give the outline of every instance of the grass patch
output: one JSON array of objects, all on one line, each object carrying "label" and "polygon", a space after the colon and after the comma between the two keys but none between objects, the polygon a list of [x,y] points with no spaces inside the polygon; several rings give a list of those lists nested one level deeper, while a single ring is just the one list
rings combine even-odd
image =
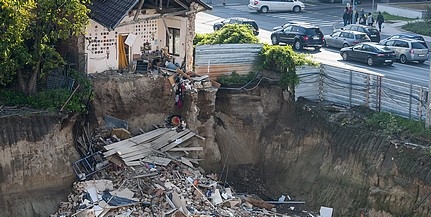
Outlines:
[{"label": "grass patch", "polygon": [[[409,18],[395,15],[390,14],[386,12],[383,12],[382,14],[384,18],[385,22],[391,23],[389,22],[394,21],[412,21],[417,20],[413,18]],[[378,13],[378,12],[374,12],[373,15],[376,20]]]},{"label": "grass patch", "polygon": [[403,29],[407,31],[414,32],[414,33],[429,36],[431,36],[431,22],[421,21],[415,21],[413,22],[409,22],[405,25],[402,26],[402,30]]},{"label": "grass patch", "polygon": [[418,121],[405,118],[389,113],[383,112],[378,113],[368,113],[366,120],[366,125],[372,128],[383,132],[387,134],[395,134],[399,136],[403,136],[413,138],[418,138],[426,140],[431,140],[431,129],[425,127],[425,123],[421,121]]}]

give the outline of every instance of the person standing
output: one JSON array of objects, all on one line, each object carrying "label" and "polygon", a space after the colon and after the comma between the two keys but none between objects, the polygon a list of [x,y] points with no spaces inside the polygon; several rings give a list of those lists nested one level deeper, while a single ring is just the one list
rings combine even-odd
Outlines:
[{"label": "person standing", "polygon": [[344,9],[343,20],[344,25],[345,27],[348,23],[350,19],[350,14],[348,12],[348,8],[346,7],[345,11]]},{"label": "person standing", "polygon": [[373,26],[374,22],[374,19],[371,12],[369,12],[367,17],[366,24],[369,26]]},{"label": "person standing", "polygon": [[353,20],[354,24],[358,23],[359,15],[358,11],[355,10],[354,13],[354,22]]},{"label": "person standing", "polygon": [[382,25],[384,22],[384,18],[382,14],[380,13],[382,12],[378,12],[378,15],[376,20],[378,25],[379,32],[381,32]]}]

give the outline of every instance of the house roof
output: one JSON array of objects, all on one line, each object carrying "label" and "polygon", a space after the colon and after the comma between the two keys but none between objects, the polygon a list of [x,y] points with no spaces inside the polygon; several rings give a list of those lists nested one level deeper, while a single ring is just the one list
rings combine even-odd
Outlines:
[{"label": "house roof", "polygon": [[[118,25],[131,10],[138,5],[139,0],[92,0],[90,5],[86,6],[91,10],[89,15],[91,19],[95,20],[97,22],[110,30],[115,29]],[[162,5],[160,5],[159,0],[146,0],[143,5],[142,9],[150,8],[151,9],[156,9],[158,13],[162,14],[166,14],[178,12],[185,10],[184,6],[190,6],[192,2],[195,2],[202,6],[206,10],[210,10],[213,8],[208,5],[201,0],[162,0]]]}]

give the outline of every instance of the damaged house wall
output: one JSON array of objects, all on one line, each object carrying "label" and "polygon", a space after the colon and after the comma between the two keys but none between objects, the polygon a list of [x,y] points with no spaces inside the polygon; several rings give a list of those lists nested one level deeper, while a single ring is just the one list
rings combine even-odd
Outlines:
[{"label": "damaged house wall", "polygon": [[4,115],[1,111],[0,124],[0,167],[0,216],[48,216],[58,208],[58,202],[66,198],[68,191],[75,178],[71,165],[72,162],[79,158],[74,146],[72,132],[74,123],[72,118],[67,122],[62,115],[58,114],[32,113],[21,113],[18,115]]}]

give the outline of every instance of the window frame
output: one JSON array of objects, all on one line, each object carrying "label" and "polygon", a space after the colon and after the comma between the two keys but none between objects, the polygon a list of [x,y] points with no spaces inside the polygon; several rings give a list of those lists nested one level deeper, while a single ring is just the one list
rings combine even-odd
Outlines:
[{"label": "window frame", "polygon": [[168,46],[168,53],[174,56],[180,56],[181,37],[181,32],[179,28],[174,28],[168,27],[168,31],[166,31],[170,34],[166,33],[166,39],[167,37],[166,43],[167,48]]}]

